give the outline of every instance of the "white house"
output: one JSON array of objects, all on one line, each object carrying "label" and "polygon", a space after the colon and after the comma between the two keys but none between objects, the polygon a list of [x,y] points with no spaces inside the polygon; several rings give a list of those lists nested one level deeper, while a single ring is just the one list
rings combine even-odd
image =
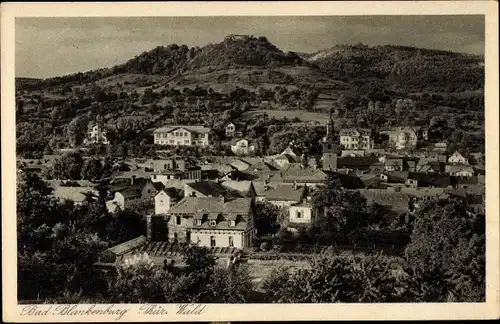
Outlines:
[{"label": "white house", "polygon": [[155,215],[162,215],[162,214],[166,215],[170,209],[174,204],[178,202],[178,196],[177,191],[173,188],[166,188],[162,190],[154,197],[155,203]]},{"label": "white house", "polygon": [[90,122],[88,126],[87,137],[84,141],[84,144],[105,144],[105,145],[109,144],[109,140],[108,140],[106,135],[107,135],[106,131],[102,126],[97,123]]},{"label": "white house", "polygon": [[289,207],[289,217],[288,224],[307,224],[311,223],[314,217],[314,213],[313,206],[304,198],[301,203],[295,204]]},{"label": "white house", "polygon": [[209,136],[210,128],[200,126],[172,125],[174,126],[167,126],[159,128],[154,131],[154,143],[158,145],[185,146],[194,146],[207,147],[209,144]]},{"label": "white house", "polygon": [[356,150],[360,149],[363,150],[368,150],[373,148],[373,142],[371,136],[371,129],[362,129],[350,128],[348,129],[342,129],[339,134],[340,136],[340,143],[344,149],[352,149]]},{"label": "white house", "polygon": [[469,163],[468,158],[464,155],[466,154],[462,154],[458,151],[456,151],[449,157],[448,162],[457,164],[461,164],[468,165]]},{"label": "white house", "polygon": [[247,155],[256,152],[258,146],[256,141],[250,141],[246,139],[233,139],[231,142],[231,150],[234,154],[241,155]]}]

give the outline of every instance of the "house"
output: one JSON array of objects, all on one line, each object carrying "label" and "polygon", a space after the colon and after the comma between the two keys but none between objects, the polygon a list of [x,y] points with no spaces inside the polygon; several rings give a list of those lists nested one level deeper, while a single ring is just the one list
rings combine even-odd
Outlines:
[{"label": "house", "polygon": [[419,127],[397,127],[387,131],[382,131],[381,134],[387,134],[389,137],[389,145],[397,150],[416,148],[418,140],[426,140],[428,136],[427,135],[427,130],[423,128]]},{"label": "house", "polygon": [[445,172],[452,176],[471,177],[474,175],[474,171],[473,167],[467,165],[461,164],[447,164],[449,165],[445,165]]},{"label": "house", "polygon": [[393,172],[389,172],[381,173],[379,177],[382,182],[394,184],[404,184],[407,180],[409,176],[409,172],[405,171],[391,171]]},{"label": "house", "polygon": [[452,184],[451,177],[446,174],[433,173],[417,172],[410,172],[407,178],[406,184],[411,187],[425,187],[446,188]]},{"label": "house", "polygon": [[460,153],[459,151],[455,151],[448,159],[449,164],[450,163],[467,165],[469,164],[469,160],[466,153]]},{"label": "house", "polygon": [[87,137],[88,138],[84,139],[84,144],[105,144],[105,145],[109,144],[109,140],[106,138],[107,133],[103,126],[96,122],[92,122],[88,124]]},{"label": "house", "polygon": [[163,185],[157,182],[153,183],[150,179],[138,179],[132,178],[131,181],[121,181],[112,183],[110,187],[110,194],[113,198],[105,203],[109,212],[114,213],[120,210],[124,210],[134,205],[134,203],[142,199],[143,199],[147,202],[153,203],[155,197],[159,191],[163,189]]},{"label": "house", "polygon": [[[358,171],[362,171],[369,170],[371,166],[378,162],[377,158],[375,156],[355,157],[348,156],[344,157],[340,157],[337,163],[338,169],[342,169],[348,172],[354,171],[354,172]],[[383,170],[383,164],[380,164],[381,168],[379,169]]]},{"label": "house", "polygon": [[231,150],[234,154],[241,155],[245,155],[252,154],[258,151],[258,142],[254,140],[242,139],[234,139],[232,140],[231,141]]},{"label": "house", "polygon": [[225,133],[226,137],[230,138],[233,137],[240,137],[244,136],[246,125],[245,123],[234,123],[230,122],[230,123],[226,125],[225,129]]},{"label": "house", "polygon": [[281,174],[282,181],[286,183],[293,183],[301,185],[314,186],[324,183],[327,178],[325,171],[315,168],[307,167],[300,163],[291,163]]},{"label": "house", "polygon": [[433,151],[438,152],[442,152],[442,153],[447,151],[447,143],[443,142],[439,142],[434,144]]},{"label": "house", "polygon": [[253,184],[252,181],[242,181],[228,180],[221,183],[221,185],[229,191],[232,191],[237,193],[242,197],[248,197],[252,198],[256,197],[256,192]]},{"label": "house", "polygon": [[180,202],[171,208],[168,214],[170,216],[168,222],[168,238],[170,242],[184,242],[209,247],[231,247],[244,248],[252,246],[256,232],[255,225],[255,215],[253,201],[251,198],[236,198],[231,200],[227,200],[223,197],[196,197],[188,196],[183,198]]},{"label": "house", "polygon": [[184,196],[187,197],[193,196],[196,197],[218,197],[227,194],[228,190],[223,186],[217,182],[209,181],[196,181],[198,182],[186,183],[184,186]]},{"label": "house", "polygon": [[148,162],[150,166],[154,171],[151,175],[152,181],[159,181],[165,183],[170,179],[185,180],[200,180],[202,176],[202,168],[199,166],[183,158],[176,157],[176,158],[153,160],[149,160]]},{"label": "house", "polygon": [[359,191],[367,200],[367,204],[372,204],[376,203],[380,205],[388,207],[389,209],[398,214],[400,214],[409,212],[411,199],[409,194],[400,192],[392,192],[387,190],[381,189],[359,189]]},{"label": "house", "polygon": [[166,215],[172,206],[176,204],[180,200],[181,196],[180,192],[174,188],[164,188],[159,191],[155,197],[155,215]]},{"label": "house", "polygon": [[294,204],[300,203],[307,193],[307,186],[299,186],[296,184],[291,185],[289,184],[282,184],[278,185],[274,188],[272,188],[266,183],[264,188],[264,192],[263,196],[265,200],[276,206],[281,207],[288,208]]},{"label": "house", "polygon": [[209,144],[209,134],[212,129],[202,126],[173,125],[171,126],[165,126],[154,130],[154,143],[158,145],[185,146],[192,146],[207,147]]},{"label": "house", "polygon": [[289,217],[287,221],[287,227],[293,227],[312,223],[315,216],[315,211],[309,199],[303,199],[300,203],[294,204],[290,206],[289,211]]},{"label": "house", "polygon": [[88,186],[68,187],[70,186],[57,186],[53,192],[53,196],[61,201],[72,201],[76,205],[82,205],[85,200],[89,196],[97,196],[98,194],[94,187]]},{"label": "house", "polygon": [[373,141],[371,137],[371,129],[355,128],[349,128],[347,129],[341,129],[339,134],[340,136],[340,143],[343,149],[352,149],[356,150],[360,149],[363,150],[367,150],[372,149],[374,145]]},{"label": "house", "polygon": [[236,127],[234,123],[230,123],[226,125],[225,129],[225,133],[226,137],[230,137],[234,136],[235,130],[236,132]]},{"label": "house", "polygon": [[389,172],[394,171],[403,171],[403,166],[404,160],[401,158],[386,158],[384,164],[384,170]]},{"label": "house", "polygon": [[482,152],[474,152],[469,154],[469,163],[474,164],[480,164],[484,163],[485,156],[484,155]]}]

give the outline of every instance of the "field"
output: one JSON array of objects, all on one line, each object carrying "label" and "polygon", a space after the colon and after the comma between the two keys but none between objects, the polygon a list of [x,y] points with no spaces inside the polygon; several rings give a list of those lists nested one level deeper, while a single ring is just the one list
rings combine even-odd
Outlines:
[{"label": "field", "polygon": [[250,117],[266,113],[269,118],[283,119],[284,118],[290,119],[299,118],[303,122],[316,122],[323,125],[327,123],[329,116],[327,113],[321,113],[311,112],[300,110],[286,111],[288,110],[255,110],[244,113],[243,117]]}]

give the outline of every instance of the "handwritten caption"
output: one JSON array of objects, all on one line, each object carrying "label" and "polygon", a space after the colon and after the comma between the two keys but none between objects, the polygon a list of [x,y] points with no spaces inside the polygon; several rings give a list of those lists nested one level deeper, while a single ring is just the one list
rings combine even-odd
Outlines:
[{"label": "handwritten caption", "polygon": [[130,306],[113,304],[104,306],[95,304],[89,305],[82,305],[75,304],[71,305],[30,305],[22,307],[20,315],[23,316],[96,316],[113,317],[114,320],[119,321],[128,313],[133,313],[144,316],[174,315],[183,316],[194,316],[201,315],[207,310],[207,305],[195,304],[181,304],[171,305],[149,304],[142,305],[137,309]]}]

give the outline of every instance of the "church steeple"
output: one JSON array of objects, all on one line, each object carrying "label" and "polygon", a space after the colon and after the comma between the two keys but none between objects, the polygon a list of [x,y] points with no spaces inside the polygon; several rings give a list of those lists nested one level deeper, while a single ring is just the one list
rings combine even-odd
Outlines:
[{"label": "church steeple", "polygon": [[332,171],[337,170],[337,146],[335,142],[334,135],[334,124],[333,120],[332,115],[333,110],[331,108],[329,120],[327,124],[326,135],[323,139],[323,170]]}]

